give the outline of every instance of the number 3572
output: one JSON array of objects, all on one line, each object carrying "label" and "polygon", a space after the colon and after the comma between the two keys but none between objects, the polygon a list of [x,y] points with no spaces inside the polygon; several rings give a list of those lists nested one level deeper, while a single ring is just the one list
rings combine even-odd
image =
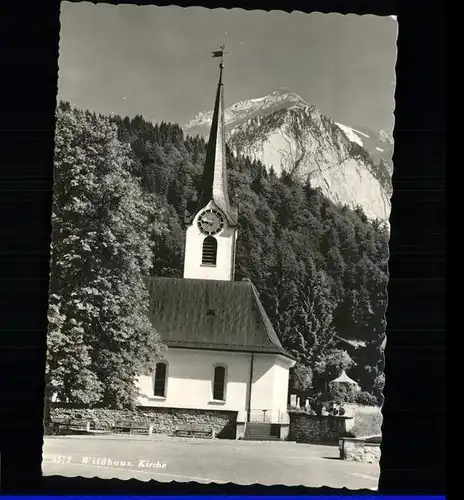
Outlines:
[{"label": "number 3572", "polygon": [[67,463],[71,463],[71,456],[63,456],[57,455],[52,457],[52,462],[54,463],[58,463],[62,464]]}]

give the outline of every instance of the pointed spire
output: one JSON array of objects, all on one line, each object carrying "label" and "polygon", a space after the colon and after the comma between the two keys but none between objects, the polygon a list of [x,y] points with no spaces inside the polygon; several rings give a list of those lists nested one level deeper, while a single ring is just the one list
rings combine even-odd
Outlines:
[{"label": "pointed spire", "polygon": [[224,116],[224,86],[222,81],[224,64],[223,65],[224,46],[221,51],[213,52],[213,57],[221,57],[220,72],[213,115],[203,175],[202,190],[199,201],[198,210],[205,207],[210,201],[214,202],[218,208],[222,210],[231,224],[236,224],[236,211],[231,207],[229,198],[226,159],[225,123]]}]

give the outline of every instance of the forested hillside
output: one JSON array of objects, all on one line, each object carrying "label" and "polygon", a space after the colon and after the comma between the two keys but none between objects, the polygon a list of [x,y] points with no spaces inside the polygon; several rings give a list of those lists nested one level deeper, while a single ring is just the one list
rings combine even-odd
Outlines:
[{"label": "forested hillside", "polygon": [[[323,357],[331,358],[330,350],[340,348],[334,341],[334,333],[343,338],[365,341],[368,346],[350,353],[356,366],[351,367],[350,374],[367,391],[379,395],[383,379],[380,346],[385,328],[386,293],[388,265],[388,230],[376,222],[369,222],[362,211],[336,206],[308,184],[303,185],[288,176],[279,178],[259,163],[234,157],[228,152],[229,183],[232,198],[239,208],[239,238],[237,246],[236,279],[250,278],[259,290],[262,302],[284,346],[297,356],[301,364],[317,371]],[[202,138],[184,137],[180,126],[164,123],[153,125],[139,117],[132,119],[116,117],[120,139],[131,144],[137,171],[146,189],[159,195],[166,210],[169,233],[157,237],[153,275],[182,276],[185,218],[189,202],[196,199],[201,184],[202,166],[205,158],[206,144]],[[348,358],[335,351],[333,358],[345,368],[350,369]]]},{"label": "forested hillside", "polygon": [[[228,152],[230,197],[239,208],[239,239],[237,245],[236,279],[250,278],[259,291],[262,302],[284,346],[297,357],[298,363],[291,380],[293,390],[304,393],[311,384],[320,393],[330,377],[336,378],[340,369],[347,369],[350,377],[358,381],[363,389],[379,399],[383,384],[383,357],[380,350],[385,328],[386,293],[388,265],[388,230],[376,222],[369,222],[361,209],[353,210],[335,205],[308,184],[303,185],[289,176],[278,178],[272,171],[268,173],[262,164],[243,158],[236,158]],[[182,270],[186,212],[190,209],[199,192],[206,146],[202,138],[185,137],[179,125],[162,123],[155,125],[139,117],[132,119],[114,116],[108,119],[116,125],[120,142],[130,144],[131,174],[144,193],[154,197],[159,221],[167,230],[150,232],[154,242],[152,276],[182,276]],[[363,341],[366,346],[344,352],[336,336],[346,339]],[[68,103],[60,103],[60,111],[73,113]]]}]

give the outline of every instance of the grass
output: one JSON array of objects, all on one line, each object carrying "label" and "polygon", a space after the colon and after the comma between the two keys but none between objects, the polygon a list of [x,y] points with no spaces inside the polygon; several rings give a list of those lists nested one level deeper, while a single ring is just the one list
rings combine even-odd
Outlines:
[{"label": "grass", "polygon": [[383,419],[380,407],[374,411],[370,408],[365,410],[361,407],[354,412],[354,424],[350,432],[355,437],[360,437],[377,435],[381,435],[381,428]]}]

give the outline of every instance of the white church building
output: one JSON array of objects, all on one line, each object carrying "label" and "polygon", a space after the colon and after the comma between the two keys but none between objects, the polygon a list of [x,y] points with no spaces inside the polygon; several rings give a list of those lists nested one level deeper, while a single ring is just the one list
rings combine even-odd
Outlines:
[{"label": "white church building", "polygon": [[[170,411],[195,410],[236,412],[237,429],[244,429],[251,424],[272,425],[283,428],[288,425],[287,405],[288,401],[289,369],[296,363],[292,357],[282,346],[260,302],[258,293],[251,281],[234,281],[235,255],[237,241],[238,213],[229,200],[227,179],[224,106],[223,63],[221,59],[219,80],[204,170],[202,191],[196,212],[189,221],[186,236],[183,278],[166,278],[152,277],[147,280],[151,298],[151,321],[167,348],[163,359],[157,360],[152,375],[139,377],[137,382],[140,393],[140,407],[160,407]],[[236,437],[242,437],[239,430]]]}]

